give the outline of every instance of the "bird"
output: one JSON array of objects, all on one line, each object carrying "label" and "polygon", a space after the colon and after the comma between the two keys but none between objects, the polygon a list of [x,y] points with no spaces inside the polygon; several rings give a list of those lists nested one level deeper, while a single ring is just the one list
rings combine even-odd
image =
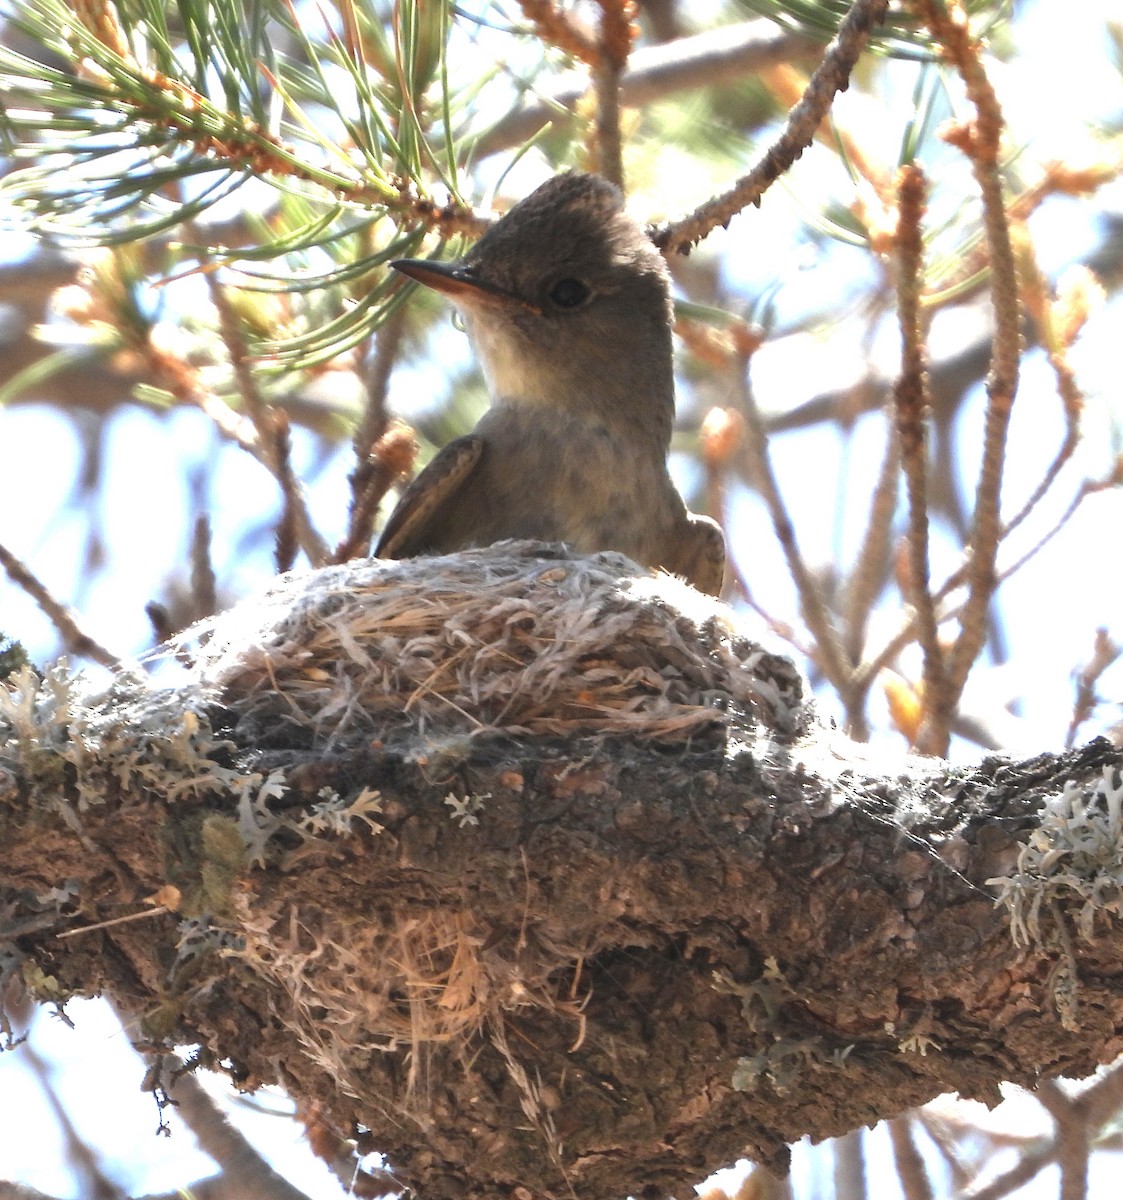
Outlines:
[{"label": "bird", "polygon": [[571,170],[551,178],[506,212],[460,260],[400,259],[389,264],[404,275],[443,294],[456,306],[484,375],[491,403],[471,433],[447,443],[404,490],[380,535],[374,554],[387,559],[446,553],[508,539],[562,541],[579,554],[615,550],[649,568],[661,568],[713,596],[721,592],[726,548],[720,527],[708,517],[689,512],[666,467],[675,409],[670,278],[664,259],[638,223],[625,212],[623,195],[615,185],[596,175]]}]

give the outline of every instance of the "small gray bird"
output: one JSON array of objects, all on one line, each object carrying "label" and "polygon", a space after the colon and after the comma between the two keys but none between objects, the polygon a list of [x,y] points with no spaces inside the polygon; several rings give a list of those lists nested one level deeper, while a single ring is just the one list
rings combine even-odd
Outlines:
[{"label": "small gray bird", "polygon": [[447,444],[405,490],[382,532],[375,554],[392,558],[447,552],[509,538],[564,541],[581,553],[616,549],[646,566],[663,568],[711,595],[721,591],[725,552],[722,532],[713,520],[690,513],[672,483],[666,465],[675,413],[669,275],[663,258],[638,225],[625,214],[619,189],[597,176],[573,172],[552,178],[511,210],[457,263],[398,259],[392,267],[448,296],[459,310],[484,373],[493,403],[470,434]]}]

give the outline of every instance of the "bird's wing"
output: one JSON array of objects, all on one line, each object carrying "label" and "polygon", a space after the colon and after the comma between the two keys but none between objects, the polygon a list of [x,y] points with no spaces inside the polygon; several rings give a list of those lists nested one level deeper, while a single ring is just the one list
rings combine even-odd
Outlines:
[{"label": "bird's wing", "polygon": [[447,444],[405,489],[382,531],[375,552],[376,557],[404,558],[423,552],[428,546],[429,532],[443,509],[453,500],[479,461],[483,448],[483,438],[468,434]]}]

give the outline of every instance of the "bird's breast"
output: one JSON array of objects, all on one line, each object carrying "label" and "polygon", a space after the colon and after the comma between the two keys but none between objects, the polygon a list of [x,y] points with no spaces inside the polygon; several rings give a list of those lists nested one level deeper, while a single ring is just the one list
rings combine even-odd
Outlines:
[{"label": "bird's breast", "polygon": [[667,474],[664,449],[650,432],[539,406],[494,405],[476,427],[486,446],[478,468],[461,501],[466,518],[473,514],[479,523],[476,540],[481,544],[507,537],[565,541],[582,553],[613,548],[650,565],[662,561],[667,542],[685,516],[685,509]]}]

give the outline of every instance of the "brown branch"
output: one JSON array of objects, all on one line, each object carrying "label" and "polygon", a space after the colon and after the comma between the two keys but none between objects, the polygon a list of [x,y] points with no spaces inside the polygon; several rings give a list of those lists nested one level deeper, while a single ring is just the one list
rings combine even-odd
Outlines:
[{"label": "brown branch", "polygon": [[595,67],[599,62],[602,51],[597,39],[586,27],[575,19],[572,14],[561,8],[552,0],[518,0],[519,6],[527,20],[531,22],[535,34],[543,41],[591,67]]},{"label": "brown branch", "polygon": [[601,13],[597,36],[598,56],[591,66],[591,76],[595,106],[592,139],[597,172],[623,189],[624,183],[623,152],[621,133],[621,105],[620,86],[636,31],[633,21],[636,14],[634,0],[597,0]]},{"label": "brown branch", "polygon": [[[44,755],[67,755],[66,731],[50,723],[29,755],[38,726],[0,740],[0,777],[7,821],[0,862],[23,919],[53,874],[71,880],[84,919],[114,914],[166,883],[168,843],[184,848],[173,868],[210,920],[224,950],[171,968],[184,929],[168,916],[62,942],[39,929],[19,938],[29,980],[48,976],[56,996],[97,987],[127,1006],[127,1022],[163,1018],[254,1082],[280,1081],[337,1131],[367,1125],[366,1148],[385,1152],[402,1185],[437,1200],[511,1192],[513,1179],[537,1196],[670,1195],[743,1153],[782,1169],[785,1142],[856,1127],[952,1090],[990,1100],[1000,1079],[1031,1084],[1042,1074],[1088,1072],[1123,1046],[1119,919],[1097,913],[1097,938],[1074,942],[1086,1022],[1077,1030],[1056,1019],[1050,939],[1018,946],[987,882],[1016,871],[1020,851],[1062,836],[1054,802],[1072,786],[1087,796],[1089,816],[1104,820],[1121,752],[1101,740],[1073,754],[960,769],[895,762],[879,776],[843,742],[816,731],[788,742],[741,721],[710,688],[720,655],[698,653],[714,729],[674,738],[540,738],[502,726],[481,740],[451,708],[406,715],[385,683],[405,669],[502,707],[513,693],[490,672],[532,672],[519,715],[578,711],[556,707],[558,690],[588,712],[585,688],[636,670],[635,648],[614,623],[623,611],[676,632],[638,686],[680,675],[690,617],[634,597],[602,560],[525,547],[392,564],[356,564],[274,585],[277,622],[211,649],[224,672],[169,698],[193,715],[190,740],[149,720],[123,686],[104,699],[111,743],[91,741],[58,772]],[[607,620],[615,631],[578,682],[540,672],[543,649]],[[1094,871],[1064,901],[1068,919],[1106,878]],[[604,574],[604,603],[589,604],[582,580]],[[348,832],[357,794],[366,797],[368,823]],[[80,828],[63,816],[91,788]],[[252,817],[246,834],[233,818],[239,793]],[[729,681],[754,674],[747,658],[729,666]],[[625,692],[614,701],[630,714],[642,696]],[[376,596],[396,613],[389,638]],[[208,704],[217,704],[222,728],[208,732]],[[468,720],[492,722],[496,708],[474,708]],[[923,1030],[925,1053],[897,1031]],[[497,1054],[493,1029],[503,1029],[510,1055]],[[448,601],[456,570],[469,585]],[[185,783],[207,790],[179,804]]]},{"label": "brown branch", "polygon": [[666,252],[685,253],[717,226],[726,226],[732,217],[748,206],[758,204],[765,191],[796,161],[811,142],[821,121],[837,93],[848,86],[850,74],[874,27],[883,19],[888,7],[888,0],[855,0],[809,83],[801,101],[790,111],[784,131],[754,168],[728,191],[700,206],[689,216],[662,226],[654,234],[655,243]]},{"label": "brown branch", "polygon": [[1001,110],[980,58],[980,47],[970,34],[959,0],[951,0],[946,7],[937,0],[910,0],[962,78],[976,115],[973,123],[947,135],[968,156],[980,191],[991,269],[990,287],[995,328],[987,386],[988,399],[983,442],[983,459],[975,496],[975,507],[967,567],[968,595],[948,667],[948,690],[942,701],[949,708],[957,702],[972,666],[987,638],[989,604],[997,584],[995,561],[1001,535],[1000,498],[1008,425],[1018,382],[1020,344],[1018,284],[999,168],[1000,143],[1004,124]]},{"label": "brown branch", "polygon": [[1055,1080],[1042,1080],[1035,1092],[1037,1098],[1053,1119],[1055,1127],[1053,1143],[1056,1157],[1061,1173],[1059,1200],[1085,1200],[1087,1193],[1087,1178],[1090,1147],[1087,1118],[1075,1098],[1070,1096]]},{"label": "brown branch", "polygon": [[191,570],[190,575],[190,589],[193,613],[192,620],[198,620],[214,615],[218,608],[216,579],[210,553],[211,543],[211,527],[209,518],[204,514],[199,514],[195,520],[190,551]]},{"label": "brown branch", "polygon": [[897,281],[898,313],[902,342],[901,372],[894,391],[897,430],[908,499],[908,597],[916,611],[920,643],[923,654],[924,703],[925,715],[917,739],[918,749],[935,755],[945,755],[950,735],[944,658],[938,639],[938,627],[930,580],[927,482],[928,478],[926,422],[930,409],[926,386],[926,359],[920,302],[923,283],[923,240],[921,223],[926,209],[927,183],[919,165],[903,166],[898,177]]},{"label": "brown branch", "polygon": [[814,641],[814,657],[832,684],[844,698],[853,682],[853,673],[834,624],[820,584],[808,567],[799,549],[794,528],[772,467],[767,435],[753,391],[748,381],[747,369],[737,374],[740,411],[745,423],[744,453],[747,475],[759,491],[771,518],[775,535],[784,553],[799,599],[801,614]]},{"label": "brown branch", "polygon": [[[743,80],[768,65],[789,60],[796,55],[819,56],[819,46],[779,29],[768,20],[756,19],[684,37],[663,45],[643,47],[634,51],[620,80],[620,101],[624,106],[640,108],[674,93]],[[476,154],[481,158],[522,145],[548,123],[573,116],[588,87],[584,73],[575,71],[566,74],[537,94],[542,97],[506,114],[474,143]]]},{"label": "brown branch", "polygon": [[[849,661],[856,665],[861,659],[871,610],[887,573],[890,555],[890,543],[897,503],[900,461],[900,447],[893,423],[887,420],[885,449],[877,481],[871,498],[869,516],[865,523],[862,544],[846,587],[843,604],[844,620],[844,642]],[[848,718],[852,723],[858,714],[848,713]]]},{"label": "brown branch", "polygon": [[906,1200],[933,1200],[933,1190],[914,1137],[914,1119],[910,1113],[888,1121],[888,1127],[897,1179]]},{"label": "brown branch", "polygon": [[1112,641],[1105,626],[1096,630],[1092,657],[1076,676],[1076,694],[1074,699],[1073,712],[1064,743],[1067,748],[1074,746],[1077,732],[1081,725],[1090,718],[1100,700],[1096,692],[1096,684],[1103,672],[1115,662],[1123,651],[1123,647]]},{"label": "brown branch", "polygon": [[121,660],[80,628],[72,611],[53,596],[49,590],[27,566],[0,543],[0,562],[13,582],[27,593],[38,605],[54,626],[68,651],[72,654],[91,659],[108,668],[118,670],[122,665]]},{"label": "brown branch", "polygon": [[396,420],[372,448],[368,456],[359,464],[351,475],[352,495],[348,531],[331,555],[331,562],[338,563],[368,553],[373,529],[379,506],[386,493],[396,480],[408,475],[416,460],[419,446],[412,430],[402,422]]}]

